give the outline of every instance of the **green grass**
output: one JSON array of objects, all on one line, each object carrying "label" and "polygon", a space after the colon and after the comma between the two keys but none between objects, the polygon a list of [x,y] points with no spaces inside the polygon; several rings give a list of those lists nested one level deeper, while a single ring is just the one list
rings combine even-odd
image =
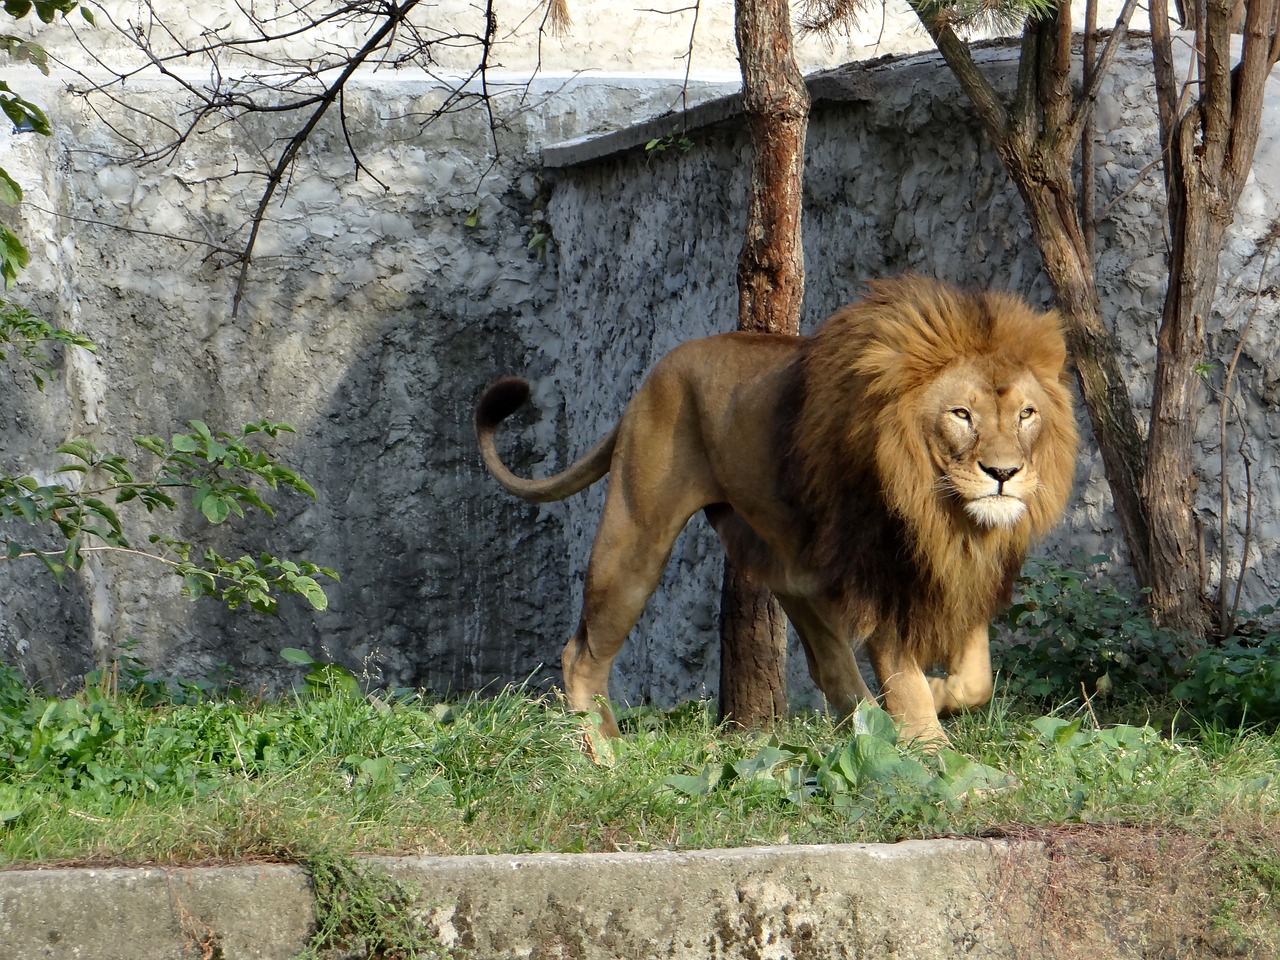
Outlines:
[{"label": "green grass", "polygon": [[0,677],[0,865],[64,863],[176,864],[255,860],[311,861],[318,856],[687,849],[781,843],[884,841],[943,835],[977,836],[1057,824],[1105,824],[1203,831],[1205,824],[1234,822],[1270,831],[1280,811],[1280,735],[1189,726],[1164,734],[1144,725],[1099,726],[1090,713],[1043,718],[1006,699],[948,725],[957,751],[932,759],[892,744],[882,716],[871,710],[856,728],[816,716],[793,719],[767,734],[735,735],[717,729],[707,704],[623,713],[625,736],[599,761],[582,750],[583,719],[565,713],[561,703],[517,690],[445,706],[410,696],[362,696],[338,683],[277,701],[207,697],[186,688],[187,703],[158,703],[153,685],[122,694],[101,683],[68,700],[30,694],[7,673]]}]

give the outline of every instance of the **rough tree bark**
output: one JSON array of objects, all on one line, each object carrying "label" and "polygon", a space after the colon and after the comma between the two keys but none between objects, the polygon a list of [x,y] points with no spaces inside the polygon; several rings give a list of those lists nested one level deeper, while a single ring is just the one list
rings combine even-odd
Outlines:
[{"label": "rough tree bark", "polygon": [[1206,321],[1210,318],[1218,279],[1220,249],[1251,167],[1259,136],[1265,83],[1280,53],[1279,0],[1246,0],[1240,63],[1232,69],[1231,34],[1237,11],[1237,0],[1208,0],[1195,18],[1196,48],[1200,53],[1200,96],[1183,105],[1174,72],[1167,0],[1151,0],[1150,16],[1170,234],[1170,275],[1157,344],[1157,360],[1147,452],[1147,503],[1151,524],[1151,601],[1156,620],[1197,639],[1207,635],[1212,617],[1199,576],[1199,537],[1194,514],[1194,436],[1203,401],[1197,368],[1204,359]]},{"label": "rough tree bark", "polygon": [[[743,79],[743,105],[750,129],[752,148],[751,187],[746,233],[738,265],[739,329],[798,334],[804,282],[801,218],[803,159],[810,103],[808,92],[794,58],[789,4],[784,0],[735,0],[735,31]],[[785,675],[786,619],[777,601],[766,590],[748,581],[726,563],[721,609],[720,715],[744,727],[760,726],[786,713]]]}]

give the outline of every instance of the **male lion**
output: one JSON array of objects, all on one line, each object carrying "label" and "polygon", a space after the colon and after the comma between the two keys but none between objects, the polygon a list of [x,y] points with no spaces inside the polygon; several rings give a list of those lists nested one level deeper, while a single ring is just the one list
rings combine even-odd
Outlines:
[{"label": "male lion", "polygon": [[[1064,367],[1067,353],[1056,313],[1038,313],[1013,295],[962,292],[930,279],[907,277],[871,283],[868,297],[835,313],[810,337],[735,332],[688,342],[664,356],[632,399],[617,426],[580,460],[545,480],[518,478],[502,463],[494,443],[495,428],[529,399],[527,380],[500,378],[479,398],[476,431],[486,467],[506,490],[530,502],[558,501],[613,473],[586,575],[581,623],[563,652],[564,683],[571,708],[601,712],[601,733],[619,734],[607,702],[610,667],[660,578],[675,539],[694,513],[702,509],[737,567],[774,591],[802,641],[810,673],[834,709],[846,715],[871,695],[856,666],[854,647],[866,649],[888,709],[907,737],[935,745],[947,742],[938,716],[987,702],[993,688],[986,626],[999,600],[1006,599],[1030,541],[1056,523],[1068,500],[1078,439]],[[946,677],[926,677],[934,666],[945,668]]]}]

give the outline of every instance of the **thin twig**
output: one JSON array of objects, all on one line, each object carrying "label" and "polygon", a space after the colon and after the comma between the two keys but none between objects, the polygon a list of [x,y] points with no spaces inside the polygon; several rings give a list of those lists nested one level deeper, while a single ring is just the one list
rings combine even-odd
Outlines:
[{"label": "thin twig", "polygon": [[1246,536],[1232,604],[1228,607],[1226,596],[1228,550],[1227,541],[1230,506],[1226,450],[1227,412],[1229,405],[1236,406],[1231,396],[1231,387],[1246,338],[1257,313],[1268,266],[1277,241],[1273,239],[1264,256],[1250,311],[1242,327],[1231,359],[1226,370],[1221,394],[1219,418],[1220,442],[1220,545],[1219,610],[1221,628],[1224,635],[1230,635],[1241,594],[1241,588],[1246,570],[1248,548],[1252,522],[1252,485],[1250,464],[1245,453],[1242,439],[1240,450],[1246,469]]},{"label": "thin twig", "polygon": [[96,219],[76,216],[44,208],[32,201],[24,201],[24,205],[51,216],[70,222],[105,227],[134,235],[145,236],[209,248],[212,253],[235,254],[235,250],[206,240],[131,227],[127,227],[120,224]]},{"label": "thin twig", "polygon": [[315,110],[303,125],[287,142],[269,176],[266,187],[251,220],[250,234],[240,257],[240,270],[233,297],[231,317],[237,317],[247,281],[248,271],[254,247],[268,207],[302,147],[335,101],[346,83],[361,65],[381,47],[383,42],[393,31],[397,22],[408,14],[420,0],[407,0],[402,5],[395,7],[381,26],[348,61],[345,67],[319,100]]}]

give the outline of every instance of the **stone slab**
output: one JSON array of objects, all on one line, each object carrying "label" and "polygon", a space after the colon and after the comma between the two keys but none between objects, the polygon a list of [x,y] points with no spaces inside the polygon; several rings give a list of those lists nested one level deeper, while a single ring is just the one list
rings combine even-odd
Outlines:
[{"label": "stone slab", "polygon": [[[999,916],[1000,865],[1010,856],[1007,845],[969,841],[914,841],[891,845],[819,845],[688,852],[398,858],[373,861],[397,878],[416,885],[422,919],[444,949],[456,957],[497,958],[801,958],[876,957],[917,958],[1009,956],[1010,950]],[[183,960],[215,956],[227,960],[287,960],[302,948],[315,920],[306,874],[294,865],[253,865],[228,868],[0,870],[0,957],[16,960]]]}]

